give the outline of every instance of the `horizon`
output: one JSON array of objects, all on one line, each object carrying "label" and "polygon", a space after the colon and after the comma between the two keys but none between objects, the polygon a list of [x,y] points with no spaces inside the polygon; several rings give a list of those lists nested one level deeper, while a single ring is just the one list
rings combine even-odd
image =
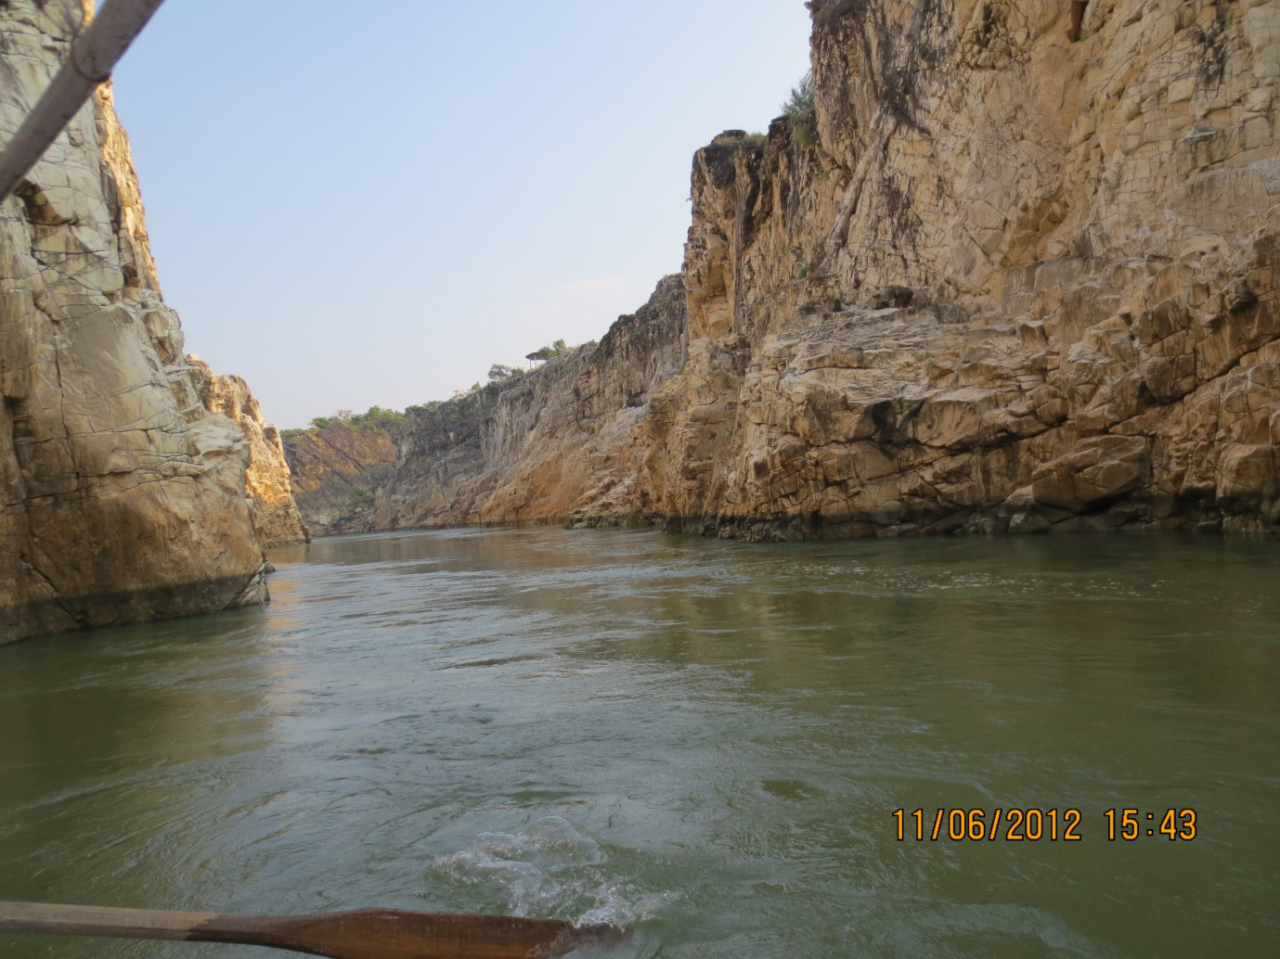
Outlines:
[{"label": "horizon", "polygon": [[117,109],[131,138],[164,299],[182,318],[187,350],[248,381],[268,421],[288,430],[343,409],[406,409],[485,382],[491,364],[521,365],[527,353],[560,338],[572,345],[599,339],[614,321],[642,306],[660,279],[682,267],[692,154],[724,129],[765,130],[808,67],[809,15],[802,3],[658,0],[642,9],[601,9],[582,0],[558,0],[535,10],[522,5],[432,9],[402,0],[384,0],[378,19],[327,17],[337,4],[277,4],[268,9],[235,0],[217,6],[165,4],[122,62],[115,75]]}]

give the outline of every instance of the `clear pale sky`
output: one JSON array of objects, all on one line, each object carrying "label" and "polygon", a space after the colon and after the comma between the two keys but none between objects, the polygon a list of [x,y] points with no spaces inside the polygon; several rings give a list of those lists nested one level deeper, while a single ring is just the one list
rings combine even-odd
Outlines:
[{"label": "clear pale sky", "polygon": [[808,64],[809,15],[801,0],[682,0],[447,3],[430,0],[168,0],[116,71],[117,106],[133,142],[164,297],[182,316],[187,346],[222,372],[246,376],[269,420],[290,428],[339,409],[404,408],[486,380],[491,363],[523,364],[523,355],[559,337],[572,344],[600,337],[616,317],[640,307],[662,275],[680,270],[689,215],[691,154],[725,128],[762,132]]}]

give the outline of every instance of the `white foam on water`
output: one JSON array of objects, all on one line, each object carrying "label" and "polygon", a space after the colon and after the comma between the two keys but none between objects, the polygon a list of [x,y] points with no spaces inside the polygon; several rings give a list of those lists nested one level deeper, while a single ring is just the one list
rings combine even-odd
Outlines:
[{"label": "white foam on water", "polygon": [[509,901],[511,914],[521,916],[534,915],[567,919],[579,925],[604,924],[625,928],[651,916],[663,905],[674,900],[673,893],[648,893],[616,875],[601,844],[560,816],[552,816],[535,821],[518,833],[483,832],[464,850],[435,859],[433,867],[456,881],[502,887]]}]

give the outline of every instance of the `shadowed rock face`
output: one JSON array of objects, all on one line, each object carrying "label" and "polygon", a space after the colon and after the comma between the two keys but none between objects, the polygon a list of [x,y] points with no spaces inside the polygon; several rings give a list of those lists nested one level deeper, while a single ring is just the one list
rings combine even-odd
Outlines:
[{"label": "shadowed rock face", "polygon": [[[246,499],[246,472],[251,462],[250,438],[229,418],[208,412],[200,394],[208,370],[185,356],[178,318],[162,301],[147,241],[145,220],[127,142],[106,87],[75,118],[15,195],[0,205],[0,586],[0,643],[43,632],[202,612],[266,599],[261,543],[255,528],[258,500]],[[0,10],[0,143],[11,137],[67,53],[76,4],[14,1]],[[274,482],[287,491],[287,475]]]},{"label": "shadowed rock face", "polygon": [[354,427],[335,421],[324,427],[292,432],[284,436],[284,450],[292,476],[293,491],[299,509],[309,527],[318,535],[365,532],[373,529],[373,491],[384,479],[398,459],[399,431],[386,428]]},{"label": "shadowed rock face", "polygon": [[[844,537],[919,532],[1192,527],[1271,531],[1280,518],[1276,465],[1280,426],[1280,310],[1276,295],[1280,170],[1276,104],[1280,77],[1280,5],[1265,1],[1069,0],[813,0],[815,106],[810,147],[779,119],[764,143],[734,131],[719,136],[694,159],[692,222],[683,273],[688,309],[677,373],[652,379],[628,431],[583,433],[571,416],[541,420],[580,371],[564,367],[562,388],[525,397],[526,442],[499,444],[502,398],[483,395],[424,420],[378,513],[383,525],[589,517],[626,521],[661,515],[670,527],[751,538]],[[577,498],[608,483],[626,494]],[[444,429],[457,416],[471,427]]]}]

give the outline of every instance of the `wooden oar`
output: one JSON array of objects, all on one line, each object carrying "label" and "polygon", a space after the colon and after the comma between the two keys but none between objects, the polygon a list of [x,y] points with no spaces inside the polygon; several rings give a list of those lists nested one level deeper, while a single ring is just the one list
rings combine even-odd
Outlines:
[{"label": "wooden oar", "polygon": [[621,934],[610,926],[576,927],[565,921],[504,917],[422,913],[376,909],[282,917],[270,917],[7,902],[0,902],[0,932],[49,934],[232,943],[272,947],[340,959],[548,959],[564,955],[585,944],[606,942]]}]

